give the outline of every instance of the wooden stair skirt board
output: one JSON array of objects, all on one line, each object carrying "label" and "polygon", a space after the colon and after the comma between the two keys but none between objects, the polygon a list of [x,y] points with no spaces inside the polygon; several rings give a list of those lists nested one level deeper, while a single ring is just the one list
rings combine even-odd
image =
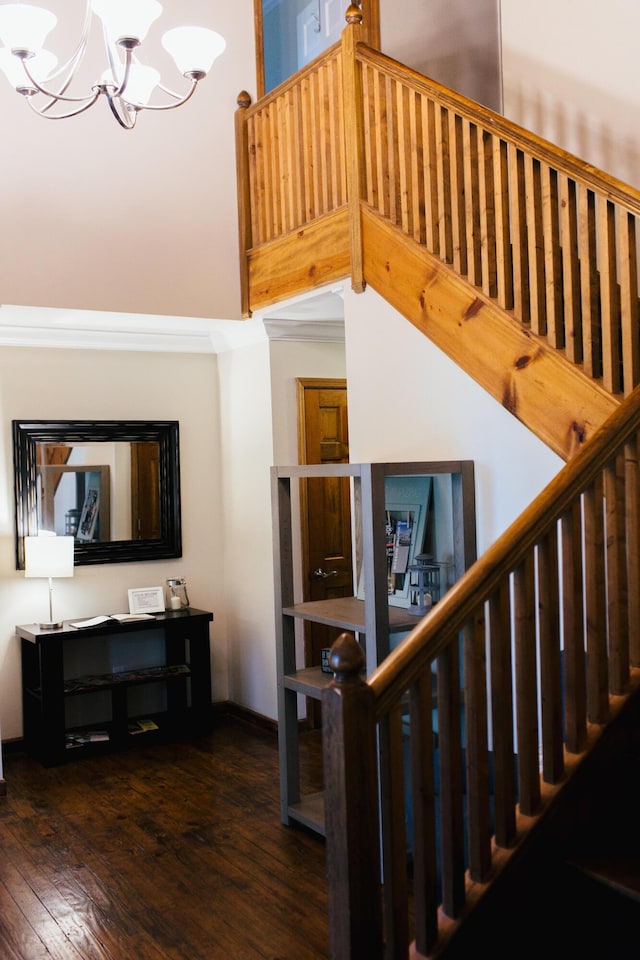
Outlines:
[{"label": "wooden stair skirt board", "polygon": [[505,311],[416,243],[363,205],[362,212],[365,279],[376,291],[564,460],[568,461],[617,407],[619,402],[556,351],[529,333]]}]

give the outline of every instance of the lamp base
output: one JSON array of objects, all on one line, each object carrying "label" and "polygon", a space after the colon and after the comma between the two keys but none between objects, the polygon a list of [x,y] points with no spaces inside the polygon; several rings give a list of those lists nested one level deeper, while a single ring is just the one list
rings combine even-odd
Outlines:
[{"label": "lamp base", "polygon": [[57,622],[42,622],[38,624],[39,628],[42,630],[54,630],[63,628],[63,624],[62,620]]}]

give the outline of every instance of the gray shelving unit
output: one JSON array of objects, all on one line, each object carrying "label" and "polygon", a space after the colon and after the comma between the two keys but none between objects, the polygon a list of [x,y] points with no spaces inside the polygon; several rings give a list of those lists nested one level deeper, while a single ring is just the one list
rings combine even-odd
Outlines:
[{"label": "gray shelving unit", "polygon": [[[365,651],[367,673],[371,673],[389,652],[391,634],[409,631],[418,621],[405,606],[390,604],[388,589],[387,548],[384,521],[387,508],[388,478],[411,478],[430,477],[448,489],[441,508],[448,516],[438,516],[439,504],[434,498],[433,511],[442,529],[446,529],[451,556],[451,581],[455,581],[476,560],[475,490],[473,461],[467,461],[278,466],[271,468],[275,583],[281,819],[283,823],[297,822],[324,835],[324,806],[322,793],[305,794],[300,789],[298,696],[321,699],[323,689],[333,678],[318,666],[309,666],[296,662],[296,620],[313,621],[356,633]],[[299,496],[295,487],[302,479],[324,477],[352,477],[352,504],[358,515],[356,526],[362,535],[355,538],[354,565],[359,596],[298,603],[295,595],[296,567],[302,560],[294,556],[294,533],[300,529]]]}]

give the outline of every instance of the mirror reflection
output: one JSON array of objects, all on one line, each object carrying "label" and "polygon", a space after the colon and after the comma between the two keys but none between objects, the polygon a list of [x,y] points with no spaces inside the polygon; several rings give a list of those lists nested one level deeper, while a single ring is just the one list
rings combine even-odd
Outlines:
[{"label": "mirror reflection", "polygon": [[38,510],[38,529],[47,530],[60,535],[70,535],[84,543],[126,540],[157,539],[160,535],[159,443],[149,441],[133,443],[118,442],[97,444],[89,443],[66,444],[36,443]]},{"label": "mirror reflection", "polygon": [[16,560],[18,569],[24,569],[24,537],[45,530],[61,535],[72,535],[75,540],[74,563],[79,564],[163,559],[181,557],[181,528],[179,450],[179,428],[178,421],[13,421],[16,515]]}]

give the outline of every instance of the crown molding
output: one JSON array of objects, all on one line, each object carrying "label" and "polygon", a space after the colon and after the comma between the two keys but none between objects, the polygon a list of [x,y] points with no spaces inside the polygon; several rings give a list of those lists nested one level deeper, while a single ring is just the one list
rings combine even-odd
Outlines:
[{"label": "crown molding", "polygon": [[344,342],[343,302],[340,290],[328,289],[280,304],[247,320],[231,320],[131,314],[13,305],[0,305],[0,346],[34,347],[59,349],[112,350],[182,353],[220,353],[269,340]]}]

